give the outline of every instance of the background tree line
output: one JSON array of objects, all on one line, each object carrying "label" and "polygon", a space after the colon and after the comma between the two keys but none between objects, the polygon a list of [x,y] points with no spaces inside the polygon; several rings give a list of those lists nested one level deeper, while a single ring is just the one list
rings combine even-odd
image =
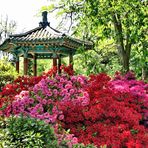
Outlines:
[{"label": "background tree line", "polygon": [[[78,63],[82,63],[76,65],[81,65],[83,69],[85,69],[87,74],[94,72],[101,72],[103,71],[108,72],[111,74],[118,70],[122,70],[122,72],[126,72],[132,70],[136,72],[139,77],[146,79],[148,76],[148,39],[147,32],[148,34],[147,25],[148,27],[147,6],[147,0],[94,0],[59,0],[57,2],[52,4],[47,7],[43,7],[42,10],[47,10],[52,13],[55,11],[57,15],[62,18],[60,24],[63,28],[65,25],[68,33],[70,32],[73,36],[78,37],[84,40],[89,40],[93,42],[95,46],[93,51],[83,52],[82,48],[79,52],[84,53],[76,57]],[[64,24],[69,22],[69,26]]]},{"label": "background tree line", "polygon": [[[147,34],[148,32],[147,28],[148,24],[147,11],[147,1],[145,0],[106,0],[95,0],[97,1],[89,0],[58,0],[47,6],[42,8],[42,11],[46,10],[50,13],[56,13],[60,20],[59,24],[58,29],[65,31],[70,35],[85,40],[89,40],[93,42],[94,46],[93,50],[88,51],[84,53],[83,48],[79,48],[78,53],[74,58],[75,69],[77,73],[81,73],[87,75],[91,73],[106,72],[111,75],[116,71],[120,71],[125,72],[132,70],[136,73],[138,77],[146,80],[148,77],[148,38]],[[1,16],[0,27],[0,43],[10,34],[14,33],[16,26],[16,21],[10,21],[7,16],[3,19]],[[39,63],[39,69],[46,70],[44,67],[48,61],[46,61]]]}]

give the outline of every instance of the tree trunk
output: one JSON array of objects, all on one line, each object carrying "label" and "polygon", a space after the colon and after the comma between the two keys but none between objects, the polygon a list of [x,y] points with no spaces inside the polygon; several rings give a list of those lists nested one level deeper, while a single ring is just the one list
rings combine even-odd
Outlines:
[{"label": "tree trunk", "polygon": [[129,40],[130,35],[129,34],[129,29],[126,33],[126,41],[123,37],[123,30],[122,25],[121,18],[119,14],[113,13],[112,15],[114,27],[115,29],[116,38],[116,42],[118,50],[119,55],[121,60],[122,67],[122,71],[123,73],[127,73],[129,70],[129,63],[130,59],[131,45],[132,45]]},{"label": "tree trunk", "polygon": [[129,64],[130,56],[126,51],[126,53],[122,55],[122,60],[123,70],[122,68],[123,73],[127,73],[129,70]]},{"label": "tree trunk", "polygon": [[142,80],[146,81],[147,79],[148,81],[148,68],[145,66],[143,66],[142,69]]}]

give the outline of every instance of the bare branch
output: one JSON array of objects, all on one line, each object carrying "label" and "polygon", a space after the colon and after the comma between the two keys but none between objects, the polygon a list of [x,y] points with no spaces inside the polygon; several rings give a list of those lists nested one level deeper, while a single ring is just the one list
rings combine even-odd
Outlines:
[{"label": "bare branch", "polygon": [[55,11],[59,9],[63,9],[65,6],[66,5],[62,5],[60,6],[54,7],[54,9],[47,12],[52,13]]},{"label": "bare branch", "polygon": [[73,22],[73,13],[71,11],[70,20],[70,25],[68,30],[68,34],[70,32]]}]

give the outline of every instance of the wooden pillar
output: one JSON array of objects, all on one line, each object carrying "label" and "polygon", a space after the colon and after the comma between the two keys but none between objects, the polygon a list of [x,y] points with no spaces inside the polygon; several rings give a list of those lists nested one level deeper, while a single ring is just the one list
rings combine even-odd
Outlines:
[{"label": "wooden pillar", "polygon": [[57,58],[53,58],[53,67],[57,66]]},{"label": "wooden pillar", "polygon": [[73,68],[73,54],[71,52],[69,55],[69,65],[72,65],[72,70]]},{"label": "wooden pillar", "polygon": [[61,74],[61,68],[60,70],[61,64],[61,57],[59,57],[58,60],[58,74]]},{"label": "wooden pillar", "polygon": [[16,57],[16,70],[19,74],[19,57]]},{"label": "wooden pillar", "polygon": [[37,58],[35,54],[33,57],[34,62],[33,60],[33,70],[34,76],[37,76]]},{"label": "wooden pillar", "polygon": [[24,75],[27,75],[28,69],[28,59],[26,55],[24,55]]}]

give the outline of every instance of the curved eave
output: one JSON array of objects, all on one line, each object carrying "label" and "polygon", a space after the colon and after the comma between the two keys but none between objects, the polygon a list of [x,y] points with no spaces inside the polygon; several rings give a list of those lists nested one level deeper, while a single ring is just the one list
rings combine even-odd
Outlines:
[{"label": "curved eave", "polygon": [[43,28],[41,27],[37,27],[33,29],[24,33],[16,34],[10,35],[10,37],[22,37],[32,33],[33,32],[37,31]]},{"label": "curved eave", "polygon": [[16,45],[15,44],[11,42],[10,38],[6,39],[0,46],[0,50],[6,52],[11,52],[12,49],[16,48]]},{"label": "curved eave", "polygon": [[91,42],[87,42],[80,40],[72,38],[66,36],[64,37],[52,38],[44,40],[46,39],[27,40],[19,40],[13,39],[13,41],[12,42],[18,46],[26,47],[29,46],[33,47],[34,46],[39,45],[52,46],[63,47],[63,46],[68,48],[76,50],[77,49],[80,47],[84,47],[85,50],[93,49],[93,44]]},{"label": "curved eave", "polygon": [[89,50],[93,49],[93,45],[92,42],[85,41],[73,38],[65,35],[65,36],[54,38],[49,38],[45,40],[45,39],[28,40],[19,40],[17,37],[17,40],[14,36],[11,40],[11,38],[6,39],[0,46],[0,50],[8,52],[10,52],[14,49],[18,47],[30,47],[32,48],[36,46],[37,45],[43,45],[47,47],[54,46],[58,47],[56,48],[64,47],[68,48],[73,51],[74,50],[76,50],[81,47],[85,49],[83,50]]},{"label": "curved eave", "polygon": [[64,42],[65,40],[64,44],[67,45],[65,44],[73,45],[77,48],[75,49],[82,47],[86,50],[90,50],[93,49],[93,43],[88,41],[84,41],[79,39],[73,38],[69,36],[65,36],[64,38],[65,38]]}]

